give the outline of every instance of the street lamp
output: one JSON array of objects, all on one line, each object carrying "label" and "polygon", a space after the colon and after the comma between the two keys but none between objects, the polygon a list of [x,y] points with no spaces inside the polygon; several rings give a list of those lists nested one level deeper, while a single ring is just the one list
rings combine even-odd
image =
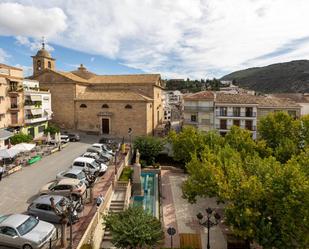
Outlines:
[{"label": "street lamp", "polygon": [[[210,236],[209,235],[211,226],[212,227],[218,225],[221,218],[219,214],[215,212],[213,213],[214,210],[209,207],[206,210],[206,219],[204,222],[203,219],[204,217],[202,213],[198,213],[197,215],[198,221],[199,219],[199,224],[207,228],[207,249],[210,249],[210,244],[209,240]],[[212,213],[215,220],[216,221],[211,221]]]}]

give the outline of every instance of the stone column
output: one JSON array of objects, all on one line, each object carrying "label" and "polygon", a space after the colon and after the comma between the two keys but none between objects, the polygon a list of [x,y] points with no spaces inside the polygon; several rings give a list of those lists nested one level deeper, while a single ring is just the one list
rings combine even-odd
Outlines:
[{"label": "stone column", "polygon": [[133,195],[136,196],[142,196],[143,194],[143,190],[141,184],[141,166],[139,161],[140,155],[139,151],[137,149],[136,154],[136,160],[133,166],[133,185],[132,183],[133,191]]}]

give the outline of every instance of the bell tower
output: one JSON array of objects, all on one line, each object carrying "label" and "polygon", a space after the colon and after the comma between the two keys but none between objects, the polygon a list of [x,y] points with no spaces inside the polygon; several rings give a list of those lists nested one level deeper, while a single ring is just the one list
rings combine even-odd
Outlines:
[{"label": "bell tower", "polygon": [[33,60],[33,76],[37,76],[40,73],[45,69],[47,68],[53,70],[55,70],[55,59],[51,57],[50,53],[45,49],[45,45],[44,36],[42,39],[42,47],[37,53],[35,56],[32,56]]}]

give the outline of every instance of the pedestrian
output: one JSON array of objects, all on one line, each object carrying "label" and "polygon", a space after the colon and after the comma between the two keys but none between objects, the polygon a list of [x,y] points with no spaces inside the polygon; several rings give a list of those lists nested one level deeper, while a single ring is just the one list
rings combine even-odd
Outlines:
[{"label": "pedestrian", "polygon": [[4,172],[4,167],[0,165],[0,182],[2,180],[2,176]]},{"label": "pedestrian", "polygon": [[96,205],[98,209],[100,205],[104,202],[104,198],[102,194],[100,194],[96,199]]}]

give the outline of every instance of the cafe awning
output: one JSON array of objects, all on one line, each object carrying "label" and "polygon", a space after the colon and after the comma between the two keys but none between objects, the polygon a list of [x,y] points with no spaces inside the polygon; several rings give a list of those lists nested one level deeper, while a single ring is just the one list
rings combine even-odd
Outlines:
[{"label": "cafe awning", "polygon": [[12,149],[15,149],[21,152],[30,151],[37,145],[33,144],[25,143],[22,143],[18,144],[12,147]]},{"label": "cafe awning", "polygon": [[44,110],[48,116],[51,116],[53,113],[51,110],[47,109]]},{"label": "cafe awning", "polygon": [[9,138],[15,134],[11,132],[4,129],[0,129],[0,140],[5,140]]},{"label": "cafe awning", "polygon": [[30,95],[31,102],[32,101],[42,101],[42,99],[41,95]]},{"label": "cafe awning", "polygon": [[20,153],[20,151],[13,148],[9,148],[11,149],[4,149],[0,150],[0,157],[3,158],[12,158],[16,156],[16,155]]}]

